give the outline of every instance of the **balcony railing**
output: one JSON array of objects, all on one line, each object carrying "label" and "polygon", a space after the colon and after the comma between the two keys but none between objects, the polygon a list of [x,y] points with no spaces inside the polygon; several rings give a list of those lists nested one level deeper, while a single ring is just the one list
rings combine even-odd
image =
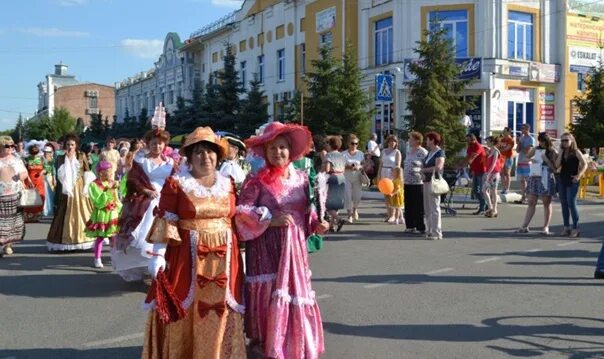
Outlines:
[{"label": "balcony railing", "polygon": [[220,29],[227,25],[234,23],[237,11],[234,11],[211,23],[194,32],[190,35],[190,39],[198,37],[211,33]]}]

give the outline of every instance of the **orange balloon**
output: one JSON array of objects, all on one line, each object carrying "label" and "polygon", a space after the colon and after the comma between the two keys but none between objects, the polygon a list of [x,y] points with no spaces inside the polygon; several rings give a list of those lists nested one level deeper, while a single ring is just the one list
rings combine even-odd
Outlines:
[{"label": "orange balloon", "polygon": [[392,180],[388,178],[382,178],[378,183],[378,188],[381,193],[385,195],[390,195],[394,190],[394,185]]}]

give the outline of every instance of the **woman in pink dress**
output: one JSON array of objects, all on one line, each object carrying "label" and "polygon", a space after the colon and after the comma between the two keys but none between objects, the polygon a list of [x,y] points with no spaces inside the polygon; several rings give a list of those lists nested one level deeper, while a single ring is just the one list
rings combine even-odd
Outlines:
[{"label": "woman in pink dress", "polygon": [[291,163],[307,154],[311,147],[311,135],[307,128],[302,126],[272,122],[264,130],[263,134],[250,138],[245,142],[248,149],[266,161],[266,167],[254,175],[249,176],[244,183],[240,194],[236,224],[241,240],[246,241],[246,277],[245,294],[246,302],[245,327],[254,354],[264,358],[318,358],[324,351],[322,321],[311,285],[306,239],[312,233],[324,234],[329,227],[328,223],[319,220],[311,206],[308,177],[303,171],[295,170]]}]

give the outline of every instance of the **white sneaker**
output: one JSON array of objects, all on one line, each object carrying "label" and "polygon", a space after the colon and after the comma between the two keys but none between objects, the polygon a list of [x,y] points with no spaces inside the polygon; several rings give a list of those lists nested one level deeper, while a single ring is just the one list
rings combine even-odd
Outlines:
[{"label": "white sneaker", "polygon": [[105,245],[110,245],[110,241],[109,238],[104,238],[103,243]]},{"label": "white sneaker", "polygon": [[94,261],[94,267],[97,268],[104,268],[104,266],[100,258],[95,258]]}]

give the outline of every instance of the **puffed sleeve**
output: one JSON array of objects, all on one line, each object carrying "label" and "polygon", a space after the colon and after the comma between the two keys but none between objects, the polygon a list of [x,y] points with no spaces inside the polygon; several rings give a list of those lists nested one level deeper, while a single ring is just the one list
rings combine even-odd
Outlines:
[{"label": "puffed sleeve", "polygon": [[155,218],[147,240],[148,243],[164,243],[173,246],[179,245],[182,241],[178,230],[177,223],[179,219],[177,212],[177,204],[179,188],[178,182],[172,177],[168,177],[161,192],[161,197],[158,208],[154,210]]},{"label": "puffed sleeve", "polygon": [[261,192],[261,182],[255,177],[249,176],[243,184],[240,194],[235,217],[235,224],[240,240],[245,241],[256,239],[269,227],[272,217],[268,208],[263,206],[258,206],[258,202]]},{"label": "puffed sleeve", "polygon": [[103,209],[111,202],[113,201],[113,196],[109,191],[105,191],[99,187],[97,183],[91,182],[88,189],[88,194],[94,208]]}]

